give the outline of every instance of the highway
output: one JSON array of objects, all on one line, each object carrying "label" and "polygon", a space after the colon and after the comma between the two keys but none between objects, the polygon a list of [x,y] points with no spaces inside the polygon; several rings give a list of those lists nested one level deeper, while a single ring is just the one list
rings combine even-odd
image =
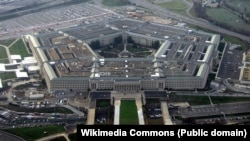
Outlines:
[{"label": "highway", "polygon": [[131,2],[136,4],[137,6],[141,6],[151,10],[153,12],[157,15],[166,18],[170,18],[168,17],[175,19],[180,20],[183,22],[185,22],[194,25],[202,27],[216,32],[222,33],[227,35],[234,36],[246,41],[250,42],[250,38],[249,37],[232,31],[225,29],[219,27],[211,24],[211,23],[208,22],[198,18],[188,17],[173,12],[159,6],[151,3],[146,0],[130,0]]},{"label": "highway", "polygon": [[235,87],[228,82],[228,79],[224,79],[223,82],[224,85],[230,90],[235,92],[239,92],[247,94],[250,94],[250,90],[248,89],[243,88],[239,88]]},{"label": "highway", "polygon": [[207,117],[214,115],[222,115],[224,114],[229,115],[233,114],[248,113],[250,112],[249,107],[250,107],[250,103],[248,102],[240,102],[236,103],[225,103],[210,105],[203,105],[193,106],[186,108],[180,108],[178,109],[179,113],[182,117],[192,117],[209,116]]}]

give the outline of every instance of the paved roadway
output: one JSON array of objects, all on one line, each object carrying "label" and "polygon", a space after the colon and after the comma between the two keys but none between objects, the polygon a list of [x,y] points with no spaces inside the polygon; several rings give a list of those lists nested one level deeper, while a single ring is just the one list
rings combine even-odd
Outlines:
[{"label": "paved roadway", "polygon": [[207,116],[229,114],[233,114],[246,113],[250,112],[250,102],[240,102],[236,103],[227,103],[221,104],[205,105],[193,106],[186,108],[178,108],[179,114],[184,117],[192,117]]},{"label": "paved roadway", "polygon": [[250,90],[248,89],[243,88],[239,88],[235,87],[228,82],[228,79],[224,79],[223,82],[224,85],[230,90],[236,92],[241,92],[246,94],[250,94]]},{"label": "paved roadway", "polygon": [[141,6],[151,10],[157,15],[161,16],[162,17],[177,19],[187,23],[195,25],[211,30],[221,33],[226,34],[232,36],[234,36],[246,41],[250,42],[250,38],[247,36],[221,28],[217,26],[213,25],[210,23],[198,18],[187,17],[170,11],[157,5],[155,5],[145,0],[130,0],[131,2],[136,4],[137,6]]},{"label": "paved roadway", "polygon": [[6,95],[7,99],[8,97],[8,102],[13,102],[12,92],[15,87],[19,85],[25,84],[30,82],[34,82],[39,81],[35,79],[31,79],[27,81],[25,81],[13,82],[12,86],[11,87],[8,91]]},{"label": "paved roadway", "polygon": [[12,134],[10,134],[0,130],[0,141],[25,141],[23,139],[19,137]]},{"label": "paved roadway", "polygon": [[60,137],[64,136],[63,137],[67,140],[65,141],[70,141],[69,137],[68,139],[68,134],[64,133],[58,133],[60,134],[56,134],[52,135],[42,138],[35,140],[38,141],[47,141]]}]

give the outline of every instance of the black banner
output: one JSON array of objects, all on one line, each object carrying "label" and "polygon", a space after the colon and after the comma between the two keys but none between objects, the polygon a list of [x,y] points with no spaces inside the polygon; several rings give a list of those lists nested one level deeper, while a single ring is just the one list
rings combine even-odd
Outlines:
[{"label": "black banner", "polygon": [[214,139],[218,139],[216,138],[222,139],[226,138],[226,139],[249,140],[248,134],[249,130],[249,126],[241,125],[185,125],[132,125],[77,125],[77,138],[79,141],[87,137],[166,137],[167,139],[180,140],[184,139],[187,140],[193,138],[197,138],[201,139],[202,138],[206,139],[209,138]]}]

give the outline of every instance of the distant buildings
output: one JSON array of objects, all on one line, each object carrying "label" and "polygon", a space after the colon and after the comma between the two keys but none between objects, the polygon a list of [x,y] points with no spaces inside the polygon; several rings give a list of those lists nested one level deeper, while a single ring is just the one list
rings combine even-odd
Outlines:
[{"label": "distant buildings", "polygon": [[202,2],[203,8],[205,6],[215,8],[219,6],[219,2],[218,4],[217,0],[203,0]]}]

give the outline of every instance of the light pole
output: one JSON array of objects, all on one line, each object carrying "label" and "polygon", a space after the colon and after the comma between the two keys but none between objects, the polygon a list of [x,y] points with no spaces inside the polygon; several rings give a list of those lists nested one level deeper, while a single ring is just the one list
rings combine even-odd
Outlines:
[{"label": "light pole", "polygon": [[222,113],[225,120],[226,118],[226,116],[224,112],[221,112],[221,115]]},{"label": "light pole", "polygon": [[205,92],[206,95],[208,95],[209,100],[212,106],[213,106],[213,103],[211,99],[210,95]]}]

